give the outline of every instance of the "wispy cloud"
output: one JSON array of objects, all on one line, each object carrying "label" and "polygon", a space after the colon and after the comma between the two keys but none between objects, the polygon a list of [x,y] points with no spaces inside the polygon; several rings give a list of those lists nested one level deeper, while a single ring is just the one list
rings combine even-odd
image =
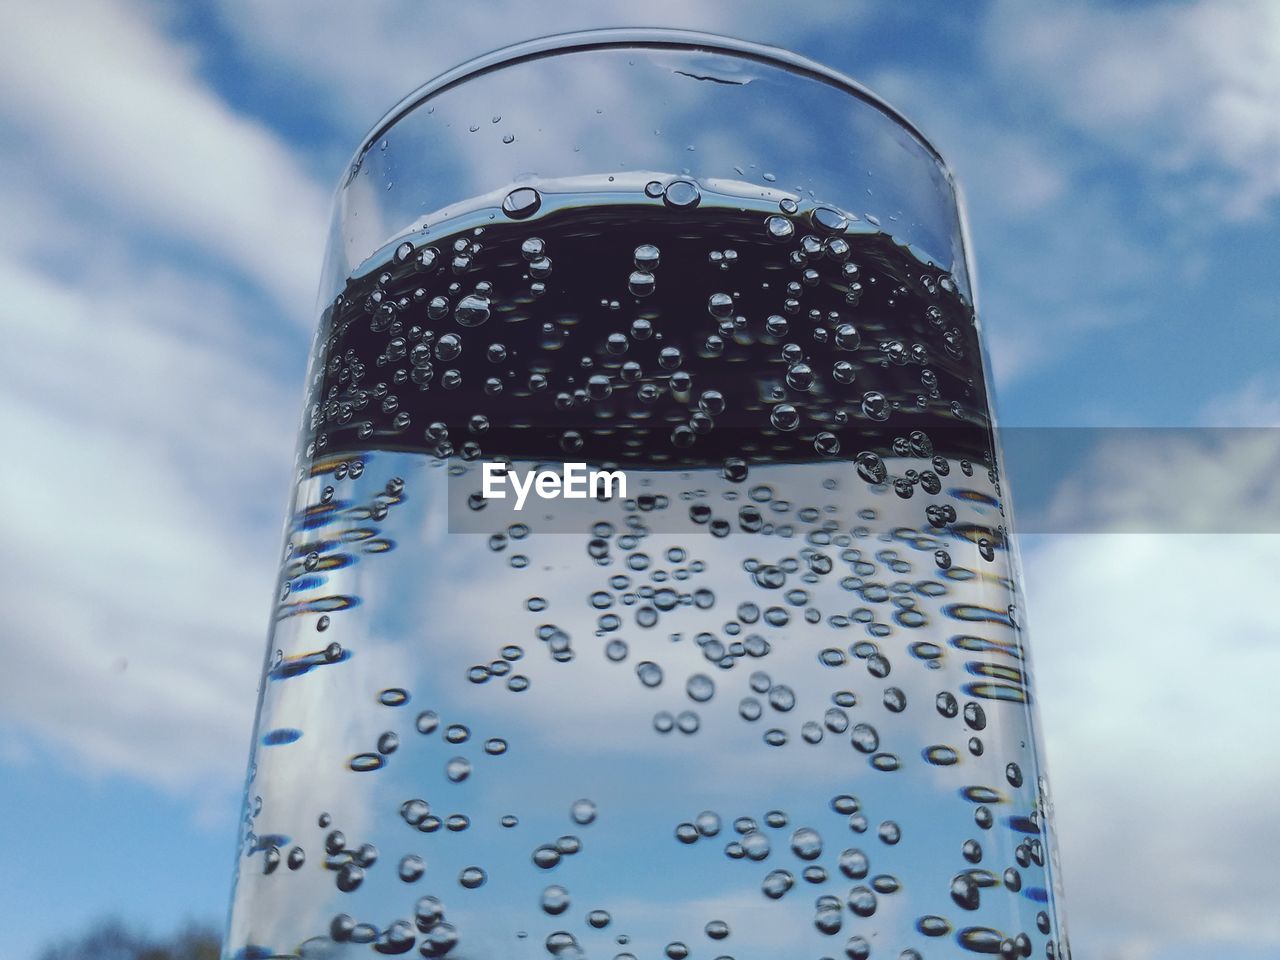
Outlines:
[{"label": "wispy cloud", "polygon": [[199,79],[197,52],[174,43],[153,20],[158,8],[123,0],[96,2],[56,1],[47,4],[23,5],[8,10],[0,38],[0,116],[20,134],[12,142],[27,149],[46,188],[53,173],[59,189],[110,222],[113,242],[121,226],[216,256],[270,293],[289,316],[309,321],[318,274],[328,191],[319,187],[273,132],[232,110]]},{"label": "wispy cloud", "polygon": [[1144,320],[1143,298],[1164,267],[1139,235],[1139,226],[1116,218],[1113,185],[1097,177],[1076,154],[1060,150],[1053,129],[1027,124],[992,95],[991,78],[981,78],[958,90],[941,78],[889,69],[876,72],[870,79],[872,86],[919,121],[947,159],[965,193],[972,222],[974,249],[968,251],[977,268],[980,310],[998,387],[1027,378],[1052,360],[1079,349],[1098,333]]},{"label": "wispy cloud", "polygon": [[23,560],[8,567],[2,587],[7,620],[6,669],[0,677],[0,704],[9,721],[61,744],[90,769],[124,772],[172,788],[226,780],[240,766],[253,695],[252,683],[267,615],[276,524],[288,473],[293,393],[242,353],[243,343],[220,343],[174,315],[184,304],[201,303],[200,321],[224,331],[237,322],[197,285],[135,268],[112,280],[92,271],[74,281],[49,278],[0,261],[7,353],[0,402],[6,411],[7,439],[22,465],[0,477],[0,496],[13,507],[6,521],[7,548]]},{"label": "wispy cloud", "polygon": [[[1194,3],[1123,6],[1002,2],[996,3],[989,21],[987,51],[1008,83],[1016,83],[1019,93],[1032,95],[1076,130],[1161,176],[1157,183],[1177,184],[1164,198],[1177,214],[1212,219],[1244,219],[1262,216],[1280,193],[1280,8],[1267,0],[1198,0]],[[1176,199],[1189,190],[1194,200]]]},{"label": "wispy cloud", "polygon": [[[1280,947],[1280,932],[1271,898],[1270,865],[1255,852],[1280,845],[1280,830],[1259,799],[1280,790],[1280,771],[1265,758],[1280,734],[1280,714],[1272,706],[1271,679],[1280,668],[1280,614],[1270,602],[1272,572],[1280,561],[1280,539],[1273,535],[1131,534],[1064,535],[1036,540],[1024,556],[1031,637],[1067,884],[1078,949],[1116,960],[1212,955],[1262,956]],[[1074,475],[1065,476],[1054,509],[1074,522],[1086,515],[1141,529],[1225,529],[1221,516],[1201,516],[1204,504],[1236,510],[1241,530],[1252,513],[1275,513],[1278,431],[1201,431],[1171,442],[1143,438],[1106,444]],[[1205,420],[1237,426],[1275,399],[1254,383],[1209,405]],[[1170,903],[1190,904],[1189,910],[1169,911]]]},{"label": "wispy cloud", "polygon": [[7,616],[0,708],[11,727],[11,754],[58,745],[87,770],[125,774],[173,789],[235,784],[242,766],[268,601],[305,347],[297,327],[258,319],[276,303],[275,316],[309,320],[324,225],[322,196],[278,137],[232,111],[198,79],[196,53],[176,45],[152,19],[157,9],[115,1],[95,4],[58,3],[9,11],[0,38],[0,117],[10,130],[0,154],[28,175],[0,186],[7,215],[0,231],[0,316],[5,332],[0,398],[15,466],[0,478],[11,557],[0,589]]},{"label": "wispy cloud", "polygon": [[[622,3],[569,0],[552,5],[500,0],[482,6],[462,4],[424,6],[411,0],[380,0],[357,7],[336,0],[308,3],[297,0],[267,4],[238,0],[227,6],[226,25],[255,57],[284,64],[303,82],[335,98],[338,112],[357,123],[356,136],[395,102],[434,75],[469,58],[512,43],[550,34],[609,26],[658,26],[725,33],[765,43],[784,43],[799,32],[837,23],[845,30],[857,28],[862,5],[832,0],[818,0],[806,5],[803,19],[782,5],[713,0],[692,4],[674,0],[655,0],[638,9]],[[352,51],[378,51],[376,56],[352,56]],[[573,96],[581,91],[560,90],[558,96]]]},{"label": "wispy cloud", "polygon": [[1208,426],[1231,426],[1280,427],[1280,390],[1274,380],[1255,376],[1232,390],[1213,396],[1207,403],[1202,415],[1203,423]]},{"label": "wispy cloud", "polygon": [[1269,536],[1084,535],[1057,538],[1027,553],[1026,568],[1032,638],[1071,916],[1079,952],[1125,960],[1177,955],[1177,945],[1206,944],[1201,955],[1224,955],[1223,944],[1256,949],[1280,947],[1269,862],[1256,851],[1277,848],[1280,832],[1260,799],[1280,791],[1280,772],[1265,758],[1280,732],[1280,718],[1271,706],[1271,679],[1280,667],[1280,651],[1273,642],[1280,616],[1256,598],[1270,595],[1270,572],[1280,560],[1280,542]]}]

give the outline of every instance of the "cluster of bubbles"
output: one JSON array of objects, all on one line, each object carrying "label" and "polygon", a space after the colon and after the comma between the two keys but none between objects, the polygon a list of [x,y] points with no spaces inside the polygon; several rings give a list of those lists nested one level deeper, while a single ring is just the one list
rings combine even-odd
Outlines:
[{"label": "cluster of bubbles", "polygon": [[[761,895],[770,900],[781,900],[796,886],[798,869],[800,879],[811,885],[822,885],[837,877],[856,882],[840,899],[826,894],[817,899],[814,925],[822,934],[833,935],[843,927],[843,903],[857,916],[865,918],[875,914],[879,896],[891,895],[900,889],[901,883],[894,874],[884,873],[870,877],[870,856],[860,847],[848,847],[838,852],[827,848],[820,830],[809,826],[793,827],[785,840],[786,847],[798,863],[796,867],[775,867],[764,876],[760,885]],[[753,816],[745,815],[732,819],[733,837],[724,844],[723,853],[728,859],[760,863],[774,855],[776,844],[765,830],[785,830],[791,827],[791,817],[784,811],[774,809],[763,815],[763,827]],[[718,837],[722,830],[722,817],[709,809],[675,827],[675,838],[680,844],[691,845]],[[857,798],[846,793],[831,798],[830,809],[845,820],[846,827],[855,834],[866,834],[870,825]],[[876,837],[887,847],[897,846],[902,836],[902,829],[895,821],[885,820],[876,828]],[[828,855],[828,865],[821,863],[825,851]]]},{"label": "cluster of bubbles", "polygon": [[343,913],[333,917],[329,927],[329,939],[336,943],[369,944],[376,953],[392,956],[408,953],[417,945],[421,956],[429,958],[445,957],[458,945],[460,938],[457,928],[446,920],[444,904],[436,896],[424,896],[415,903],[412,920],[398,920],[382,930],[372,923],[358,921],[349,914]]},{"label": "cluster of bubbles", "polygon": [[[929,564],[934,575],[912,581],[904,578],[917,571],[912,555],[922,553],[936,560],[940,540],[918,531],[898,531],[905,551],[891,546],[871,551],[855,545],[868,528],[842,532],[819,507],[798,507],[780,498],[770,484],[755,484],[739,514],[739,525],[749,533],[792,540],[797,529],[806,532],[802,545],[771,561],[748,555],[740,563],[750,587],[763,596],[777,596],[779,603],[740,602],[719,631],[701,630],[691,637],[710,669],[732,670],[742,660],[768,657],[774,644],[769,635],[787,628],[794,617],[842,630],[860,624],[871,637],[886,638],[898,630],[918,630],[932,623],[924,605],[945,599],[953,584],[971,580],[977,574],[962,566]],[[644,688],[661,688],[667,675],[659,660],[632,658],[632,644],[625,637],[628,625],[651,631],[686,610],[712,611],[718,606],[715,590],[698,582],[709,570],[684,547],[673,544],[658,556],[644,549],[648,529],[641,520],[621,527],[602,521],[593,525],[585,548],[595,564],[624,571],[610,573],[586,596],[607,661],[620,665],[631,660],[635,677]],[[798,729],[767,725],[760,736],[767,745],[784,746],[798,733],[799,741],[815,746],[831,735],[845,736],[876,770],[891,771],[901,767],[901,757],[879,749],[880,738],[874,724],[852,722],[848,710],[858,702],[851,690],[836,689],[824,713],[801,720]],[[709,705],[718,689],[712,673],[696,672],[683,679],[690,706],[682,710],[660,709],[651,723],[658,733],[696,734],[702,725],[698,707]],[[754,670],[750,679],[751,692],[737,703],[737,716],[753,724],[767,714],[784,720],[797,704],[788,684],[774,682],[765,671]],[[817,656],[823,667],[838,668],[859,661],[872,679],[886,680],[893,669],[889,655],[875,639],[863,639],[821,649]],[[567,630],[546,622],[535,630],[555,662],[570,663],[575,655]],[[928,669],[940,668],[944,650],[927,640],[906,644],[911,657]],[[815,597],[828,594],[827,582],[856,597],[855,605],[835,611],[821,609]],[[887,711],[901,714],[908,704],[902,687],[886,681],[880,700]],[[927,763],[944,766],[954,762],[955,749],[940,744],[924,753]],[[1025,676],[1009,674],[1001,698],[1014,700],[1024,695]],[[497,660],[487,668],[473,667],[468,677],[477,684],[505,668]],[[524,602],[529,612],[545,611],[547,600],[533,595]],[[694,523],[709,519],[696,502],[689,512]],[[875,522],[876,510],[865,507],[859,519]],[[521,656],[520,647],[505,647],[503,658]],[[968,608],[956,607],[948,613],[963,620]],[[932,455],[923,438],[907,440]],[[971,745],[975,757],[982,752],[979,743]],[[672,641],[684,639],[680,632],[670,634]]]},{"label": "cluster of bubbles", "polygon": [[[741,232],[705,251],[706,287],[693,302],[674,274],[687,260],[661,228],[632,244],[593,317],[565,317],[558,282],[576,268],[568,232],[555,219],[525,224],[552,206],[537,188],[519,187],[500,204],[507,224],[400,242],[383,266],[353,279],[328,312],[308,405],[305,475],[324,484],[296,515],[283,566],[278,617],[312,615],[321,634],[359,598],[316,595],[330,572],[396,546],[377,527],[405,497],[405,481],[394,476],[371,498],[344,500],[341,482],[360,480],[370,455],[342,452],[390,444],[459,464],[504,454],[513,401],[578,419],[557,432],[554,452],[590,459],[597,444],[636,427],[635,450],[658,444],[671,464],[708,450],[733,496],[640,494],[625,503],[626,524],[596,523],[585,540],[586,557],[603,579],[584,586],[597,644],[576,636],[645,689],[681,697],[681,706],[652,714],[656,735],[696,735],[709,711],[721,710],[756,728],[767,748],[843,742],[873,770],[888,773],[915,759],[886,749],[897,713],[924,709],[901,672],[940,670],[949,651],[928,640],[898,640],[948,620],[1016,626],[1013,612],[945,602],[955,587],[992,574],[957,561],[956,543],[990,565],[1007,549],[1005,529],[971,520],[966,499],[1001,513],[998,481],[988,449],[957,457],[953,436],[932,426],[948,416],[970,438],[985,432],[985,402],[970,311],[949,277],[930,266],[894,269],[901,250],[851,215],[789,199],[725,222]],[[758,886],[765,901],[782,900],[800,883],[827,889],[814,902],[812,927],[824,936],[848,935],[843,950],[850,960],[870,958],[872,943],[857,930],[903,887],[889,868],[904,831],[896,820],[871,823],[857,798],[844,793],[830,801],[841,828],[795,824],[782,809],[726,821],[709,809],[673,828],[680,846],[716,844],[728,860],[769,865]],[[799,449],[819,461],[848,461],[867,488],[920,504],[920,523],[869,543],[880,516],[868,506],[848,528],[820,504],[791,504],[772,484],[752,481],[752,465]],[[1022,669],[973,660],[967,699],[943,689],[933,702],[938,716],[962,724],[968,739],[925,746],[919,762],[943,769],[984,754],[985,700],[1026,701]],[[951,902],[966,915],[981,909],[984,889],[1024,890],[1024,872],[1046,866],[1041,811],[1008,822],[1023,833],[1011,864],[993,864],[980,832],[963,840],[949,888]],[[419,898],[412,916],[381,929],[342,913],[332,919],[328,938],[391,953],[446,957],[460,941],[438,897]],[[858,694],[833,678],[828,703],[807,704],[786,669],[763,669],[780,641],[807,626],[860,630],[862,638],[814,650],[820,670],[860,669],[875,691]],[[750,598],[735,604],[689,545],[650,550],[646,517],[677,513],[711,536],[751,535],[738,575]],[[928,914],[914,924],[925,938],[950,936],[968,952],[1030,957],[1032,938]],[[342,894],[357,891],[379,858],[372,843],[350,844],[323,816],[323,862]],[[509,641],[466,671],[469,684],[527,691],[526,647]],[[528,858],[537,871],[551,871],[583,849],[580,832],[597,820],[596,803],[581,798],[569,808],[575,830],[534,847]],[[645,195],[673,215],[686,216],[708,200],[697,182],[679,178],[647,184]],[[535,563],[530,524],[491,528],[487,548],[517,570]],[[464,832],[472,825],[465,813],[435,814],[426,799],[401,802],[400,819],[417,833]],[[269,677],[283,680],[347,660],[353,652],[334,640],[321,649],[272,662]],[[307,854],[284,837],[255,837],[267,873],[300,870]],[[401,749],[400,734],[389,728],[347,762],[353,773],[377,772]],[[1004,790],[976,783],[961,790],[979,831],[993,830]],[[554,664],[579,657],[568,629],[547,620],[532,630]],[[677,671],[645,638],[658,629],[701,655],[698,668]],[[471,740],[470,729],[423,710],[413,726],[456,747]],[[962,634],[950,642],[962,654],[1022,654],[993,640]],[[538,898],[543,915],[558,918],[571,908],[569,888],[551,883]],[[473,759],[458,753],[443,763],[444,781],[461,785],[474,775]],[[722,623],[687,637],[678,630],[682,615],[723,611]],[[406,852],[397,863],[399,880],[415,885],[428,873],[425,858]],[[557,929],[544,942],[553,957],[584,953],[575,935]],[[489,880],[484,866],[467,865],[453,889],[476,890]],[[410,703],[408,690],[388,686],[376,700],[392,710]],[[592,931],[611,927],[612,912],[595,906],[584,917]],[[302,733],[283,729],[264,734],[263,744],[285,746]],[[727,922],[711,918],[703,931],[712,942],[730,937]],[[740,284],[754,283],[767,256],[781,268],[756,290]],[[995,498],[962,487],[976,472],[993,486]],[[1004,775],[1012,792],[1023,786],[1022,767],[1010,761]],[[525,612],[542,615],[550,604],[536,593],[524,599]],[[673,940],[664,949],[669,960],[685,960],[689,945]],[[748,675],[741,697],[729,681],[734,668]],[[507,741],[490,737],[485,754],[503,755]],[[849,847],[835,839],[837,828],[864,838]],[[865,707],[887,710],[886,722],[862,714]],[[1042,910],[1036,928],[1046,936],[1052,926]],[[500,817],[505,830],[520,822],[511,812]]]},{"label": "cluster of bubbles", "polygon": [[[427,230],[399,243],[380,269],[362,271],[333,302],[317,362],[307,455],[354,441],[395,437],[402,445],[415,426],[435,455],[477,459],[493,418],[484,398],[515,397],[562,412],[582,408],[588,417],[653,420],[657,411],[670,448],[703,447],[723,415],[774,440],[800,435],[820,458],[840,455],[842,429],[861,418],[872,425],[919,411],[980,430],[985,411],[971,310],[948,274],[916,259],[867,220],[822,204],[804,205],[789,196],[773,202],[708,192],[689,178],[647,183],[643,196],[677,217],[696,211],[705,234],[738,237],[738,243],[706,249],[704,263],[719,275],[739,264],[749,267],[738,290],[723,284],[702,296],[709,334],[686,330],[687,301],[709,278],[691,270],[679,230],[670,238],[680,249],[664,251],[665,224],[642,236],[649,221],[633,204],[593,209],[599,232],[585,245],[582,231],[560,226],[579,200],[557,194],[550,202],[535,186],[516,187],[500,204],[503,223],[461,226],[435,240]],[[598,300],[603,322],[583,316],[591,305],[578,292],[608,287],[603,239],[635,235],[613,289]],[[461,390],[476,409],[453,417],[455,402],[413,400],[412,393]],[[564,452],[590,452],[592,432],[573,425],[559,434]],[[557,246],[573,274],[549,292]],[[673,262],[682,270],[666,295],[660,278]],[[897,477],[894,487],[902,493],[929,479]],[[625,307],[635,318],[617,328],[612,316]],[[582,350],[576,365],[556,355]],[[757,379],[758,398],[741,389]],[[615,410],[620,394],[632,410]]]},{"label": "cluster of bubbles", "polygon": [[[880,622],[863,612],[894,599],[896,626],[910,628],[927,622],[912,598],[873,578],[879,569],[899,578],[914,571],[909,555],[888,547],[869,555],[822,521],[820,510],[769,507],[777,519],[793,516],[811,532],[801,549],[769,562],[747,556],[741,570],[753,590],[781,593],[785,603],[774,608],[743,600],[718,635],[707,631],[694,638],[708,666],[683,678],[684,696],[702,708],[717,702],[716,671],[731,669],[740,657],[767,658],[773,646],[757,631],[783,627],[791,620],[786,608],[799,609],[808,622],[862,623],[873,637]],[[604,567],[617,560],[629,572],[612,574],[586,600],[598,615],[596,636],[604,640],[605,657],[619,663],[629,658],[629,646],[617,634],[623,623],[613,610],[631,606],[636,627],[651,628],[681,606],[711,612],[716,606],[715,592],[696,583],[708,566],[680,546],[669,546],[659,559],[643,551],[644,530],[632,527],[621,531],[603,522],[593,528],[586,552]],[[763,897],[781,900],[799,881],[820,886],[839,876],[853,883],[841,897],[822,895],[815,903],[814,928],[827,936],[839,933],[847,922],[844,907],[856,917],[874,917],[880,898],[897,893],[901,884],[892,873],[870,874],[870,859],[862,847],[848,847],[823,865],[824,838],[816,828],[796,827],[786,843],[799,866],[772,868],[760,882]],[[825,733],[846,735],[855,751],[870,756],[875,769],[896,769],[898,757],[879,751],[880,736],[873,723],[852,722],[848,711],[859,703],[855,693],[837,689],[821,721],[805,721],[800,736],[807,743],[819,743]],[[982,867],[981,842],[969,838],[961,851],[967,867],[954,876],[949,892],[957,908],[979,910],[982,888],[1001,885],[1015,893],[1023,884],[1017,868],[1010,865],[1000,877]],[[740,719],[754,724],[768,711],[785,718],[798,702],[792,687],[757,668],[747,678],[751,693],[736,704]],[[340,892],[356,891],[378,855],[371,843],[348,848],[339,830],[325,835],[326,867],[334,872]],[[893,671],[889,657],[874,640],[821,650],[818,661],[827,668],[861,660],[870,678],[887,681]],[[723,846],[728,859],[763,863],[775,850],[768,834],[751,816],[732,820],[736,837]],[[987,725],[985,710],[975,699],[962,703],[946,690],[938,692],[933,706],[941,717],[961,720],[970,732],[969,751],[979,757],[983,748],[978,735]],[[825,614],[811,606],[810,593],[841,564],[849,570],[841,586],[867,605],[843,614]],[[435,817],[426,801],[414,798],[401,805],[401,817],[419,832],[462,831],[470,825],[464,814]],[[415,937],[404,921],[381,932],[339,916],[332,930],[395,951]],[[1009,938],[987,928],[967,927],[957,937],[963,947],[981,952],[992,942],[1004,953],[1021,950],[1027,935]],[[581,850],[581,839],[570,833],[534,849],[531,860],[538,869],[549,870]],[[706,811],[674,830],[679,843],[690,844],[721,833],[720,815]],[[414,725],[423,735],[441,731],[445,742],[458,745],[471,738],[466,724],[443,724],[433,710],[419,712]],[[399,737],[390,729],[378,737],[377,751],[354,756],[350,766],[360,772],[378,769],[399,746]],[[567,632],[549,622],[534,631],[557,663],[574,657]],[[664,710],[653,719],[657,732],[698,732],[698,713],[690,709],[674,715]],[[865,833],[871,828],[855,797],[834,797],[831,809],[844,816],[852,833]],[[509,643],[481,677],[474,667],[468,678],[481,684],[524,656],[523,648]],[[946,596],[945,580],[969,573],[957,567],[914,585],[915,594],[931,599]],[[458,934],[446,925],[422,940],[423,955],[444,955]],[[544,890],[543,910],[552,917],[568,909],[568,890],[554,884]],[[413,884],[426,873],[423,858],[407,853],[399,863],[399,879]],[[664,671],[656,661],[641,660],[634,670],[644,687],[663,685]],[[953,764],[959,751],[943,743],[925,749],[924,761],[941,767]],[[376,695],[380,706],[401,709],[413,699],[406,689],[390,686]],[[1040,839],[1031,836],[1016,849],[1020,863],[1044,865]],[[893,714],[907,709],[907,696],[899,686],[884,685],[882,705]],[[471,776],[471,761],[455,756],[445,764],[446,779],[457,784]],[[456,880],[463,889],[476,889],[488,880],[483,867],[464,867]],[[928,937],[952,930],[946,917],[922,916],[916,927]],[[572,820],[583,827],[596,819],[595,805],[585,798],[572,805]],[[896,823],[885,820],[874,832],[884,845],[895,845],[902,834]],[[924,666],[936,665],[942,651],[924,642],[911,650]],[[778,504],[774,491],[763,483],[751,489],[751,504]],[[766,828],[782,829],[790,822],[784,811],[773,810],[763,817]],[[601,930],[612,922],[608,911],[596,908],[588,916],[588,925]],[[985,803],[976,809],[975,824],[988,830],[995,821]],[[969,798],[1002,802],[993,788],[972,787]],[[535,594],[524,601],[528,613],[544,613],[548,602]],[[1022,786],[1021,767],[1010,762],[1005,774],[1011,788]],[[764,741],[776,746],[788,742],[785,730],[770,727]],[[297,846],[286,857],[289,869],[299,869],[305,857]],[[494,737],[485,744],[488,754],[505,753],[506,742]],[[547,940],[563,950],[571,935],[559,930]],[[855,933],[845,951],[852,957],[862,950],[862,937]],[[270,873],[281,858],[273,846],[264,859]],[[755,533],[766,533],[764,524],[747,517]],[[326,650],[326,660],[341,657],[340,650]],[[513,826],[517,818],[509,814],[502,825]],[[874,512],[866,510],[861,519],[874,521]],[[528,536],[527,528],[514,532],[520,540]]]}]

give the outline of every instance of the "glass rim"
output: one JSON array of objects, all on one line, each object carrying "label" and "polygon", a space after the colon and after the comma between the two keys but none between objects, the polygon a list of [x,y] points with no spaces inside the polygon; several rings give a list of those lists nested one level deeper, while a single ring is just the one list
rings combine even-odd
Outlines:
[{"label": "glass rim", "polygon": [[904,114],[861,83],[832,68],[783,48],[711,33],[668,28],[627,27],[595,29],[552,34],[500,47],[465,61],[428,80],[397,102],[371,127],[352,158],[352,168],[357,167],[376,141],[385,136],[397,123],[432,97],[476,77],[525,62],[569,53],[626,48],[699,51],[727,55],[772,66],[833,87],[859,99],[879,111],[914,138],[941,167],[948,179],[955,182],[948,164],[932,141]]}]

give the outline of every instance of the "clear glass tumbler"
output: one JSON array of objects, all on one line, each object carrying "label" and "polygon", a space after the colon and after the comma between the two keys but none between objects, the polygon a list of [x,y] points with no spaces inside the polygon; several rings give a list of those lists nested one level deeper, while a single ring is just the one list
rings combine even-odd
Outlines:
[{"label": "clear glass tumbler", "polygon": [[[294,487],[250,760],[226,958],[404,955],[480,960],[523,957],[736,958],[1069,957],[1010,528],[955,183],[933,146],[893,108],[842,75],[786,52],[713,36],[654,30],[577,33],[505,48],[436,78],[392,109],[359,148],[336,193]],[[580,499],[550,482],[519,503],[515,482],[572,472],[571,463],[618,474]]]}]

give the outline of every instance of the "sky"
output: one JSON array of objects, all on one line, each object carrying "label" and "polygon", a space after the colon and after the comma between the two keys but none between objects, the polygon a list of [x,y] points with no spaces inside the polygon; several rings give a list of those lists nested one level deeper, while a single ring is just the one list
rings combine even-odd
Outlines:
[{"label": "sky", "polygon": [[[7,908],[5,956],[27,960],[45,943],[110,912],[163,931],[187,917],[222,919],[228,896],[239,804],[331,193],[365,130],[408,90],[466,58],[527,37],[590,27],[644,24],[703,29],[791,48],[859,79],[914,119],[949,160],[968,198],[982,315],[1002,424],[1031,427],[1280,426],[1280,315],[1275,287],[1280,235],[1280,5],[1268,0],[1161,2],[674,2],[250,2],[166,4],[135,0],[47,0],[0,11],[0,420],[6,453],[0,472],[6,538],[0,604],[0,900]],[[1280,611],[1270,601],[1280,550],[1276,534],[1191,532],[1196,492],[1213,485],[1243,517],[1274,499],[1280,446],[1264,431],[1237,442],[1228,434],[1211,460],[1193,444],[1145,451],[1119,441],[1091,452],[1087,485],[1064,467],[1049,495],[1059,513],[1150,520],[1148,533],[1048,533],[1020,538],[1075,955],[1110,960],[1280,956],[1274,872],[1280,829],[1265,799],[1280,794],[1280,711],[1271,692],[1280,666]]]}]

